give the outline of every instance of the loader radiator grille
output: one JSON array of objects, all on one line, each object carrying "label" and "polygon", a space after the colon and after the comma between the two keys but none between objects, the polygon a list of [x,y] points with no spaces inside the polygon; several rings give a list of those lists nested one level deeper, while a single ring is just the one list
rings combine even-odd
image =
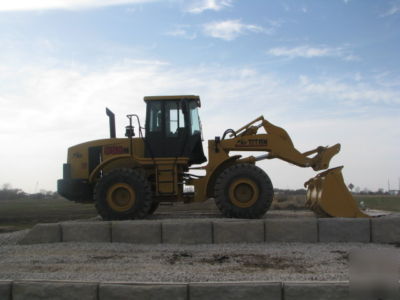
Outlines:
[{"label": "loader radiator grille", "polygon": [[90,147],[88,150],[88,158],[89,174],[101,163],[102,159],[102,147],[100,146],[96,147]]}]

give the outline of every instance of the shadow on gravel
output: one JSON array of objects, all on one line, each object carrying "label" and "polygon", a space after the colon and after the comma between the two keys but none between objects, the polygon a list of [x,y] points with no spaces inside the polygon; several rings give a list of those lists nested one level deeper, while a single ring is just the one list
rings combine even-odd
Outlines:
[{"label": "shadow on gravel", "polygon": [[256,271],[265,270],[291,270],[300,273],[310,273],[308,268],[313,267],[302,260],[300,261],[292,257],[279,257],[266,254],[230,254],[232,255],[224,254],[214,254],[210,257],[195,257],[192,252],[182,251],[180,252],[175,252],[172,254],[164,257],[164,263],[172,265],[178,264],[178,263],[191,265],[196,264],[222,265],[226,264],[233,270],[242,269],[248,272],[252,270]]}]

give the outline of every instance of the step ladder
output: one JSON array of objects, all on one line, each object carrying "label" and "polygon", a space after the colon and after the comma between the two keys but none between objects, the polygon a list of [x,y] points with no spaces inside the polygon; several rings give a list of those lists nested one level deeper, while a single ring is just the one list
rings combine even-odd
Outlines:
[{"label": "step ladder", "polygon": [[175,195],[177,192],[175,188],[177,179],[176,176],[177,172],[177,168],[176,164],[158,164],[156,167],[156,181],[158,194],[163,195]]}]

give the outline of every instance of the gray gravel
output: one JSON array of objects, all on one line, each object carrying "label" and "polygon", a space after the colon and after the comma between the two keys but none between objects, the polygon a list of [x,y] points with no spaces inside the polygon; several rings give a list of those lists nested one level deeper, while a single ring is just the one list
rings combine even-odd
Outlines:
[{"label": "gray gravel", "polygon": [[310,280],[348,280],[348,253],[354,249],[398,249],[390,245],[346,243],[348,244],[329,243],[325,244],[273,243],[266,244],[208,245],[185,246],[181,245],[139,245],[111,243],[98,244],[82,243],[64,243],[21,246],[15,244],[27,231],[21,231],[12,233],[0,234],[0,279],[86,280],[103,281],[171,282],[212,281],[232,281],[236,280],[245,281],[262,280],[285,281]]},{"label": "gray gravel", "polygon": [[4,233],[0,234],[0,247],[6,245],[16,245],[18,241],[24,237],[30,230],[31,229],[26,229],[28,230],[15,231],[17,232]]}]

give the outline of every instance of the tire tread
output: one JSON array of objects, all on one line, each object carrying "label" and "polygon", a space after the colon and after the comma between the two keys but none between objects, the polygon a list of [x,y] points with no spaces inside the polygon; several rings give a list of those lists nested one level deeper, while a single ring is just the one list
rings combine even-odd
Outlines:
[{"label": "tire tread", "polygon": [[[113,220],[136,219],[140,219],[146,217],[150,210],[153,201],[151,187],[143,172],[139,169],[119,168],[111,171],[103,176],[97,183],[94,190],[94,197],[96,210],[104,220]],[[127,213],[122,213],[116,212],[109,208],[103,196],[107,189],[107,185],[111,183],[124,182],[127,180],[135,180],[143,189],[143,199],[135,199],[141,202],[137,209],[132,210]]]},{"label": "tire tread", "polygon": [[[226,168],[217,178],[214,190],[216,207],[217,206],[224,216],[231,218],[241,218],[252,219],[259,218],[265,214],[270,207],[273,199],[273,187],[270,179],[264,171],[255,165],[247,163],[236,163]],[[226,194],[230,180],[236,176],[244,176],[240,174],[249,174],[255,178],[259,178],[258,182],[263,184],[259,184],[260,194],[259,198],[254,206],[247,208],[241,208],[233,205],[228,198]]]}]

